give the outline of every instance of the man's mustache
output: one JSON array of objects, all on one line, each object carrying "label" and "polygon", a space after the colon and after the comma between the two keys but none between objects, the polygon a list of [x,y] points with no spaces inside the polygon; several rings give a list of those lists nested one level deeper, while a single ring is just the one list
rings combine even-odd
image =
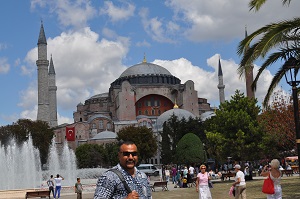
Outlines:
[{"label": "man's mustache", "polygon": [[126,163],[132,163],[136,164],[136,160],[127,160]]}]

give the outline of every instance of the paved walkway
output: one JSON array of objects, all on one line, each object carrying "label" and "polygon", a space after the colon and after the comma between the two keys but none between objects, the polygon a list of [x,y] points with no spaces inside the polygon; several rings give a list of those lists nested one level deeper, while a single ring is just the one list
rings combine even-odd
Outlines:
[{"label": "paved walkway", "polygon": [[[8,190],[0,191],[0,199],[24,199],[25,197],[26,191],[33,191],[33,189],[21,189],[19,190]],[[72,199],[76,198],[76,193],[74,193],[74,187],[62,187],[61,197],[59,198],[64,199]],[[95,187],[95,184],[85,184],[83,188],[84,188],[83,194],[83,198],[86,199],[93,199]],[[170,191],[178,189],[179,188],[174,188],[174,186],[171,181],[168,184],[168,188]],[[151,179],[151,184],[158,180],[156,179]],[[254,179],[260,179],[264,178],[260,176],[258,177],[254,177]],[[157,191],[161,191],[160,187],[155,190]],[[221,180],[220,179],[216,179],[218,180],[212,180],[216,182]]]}]

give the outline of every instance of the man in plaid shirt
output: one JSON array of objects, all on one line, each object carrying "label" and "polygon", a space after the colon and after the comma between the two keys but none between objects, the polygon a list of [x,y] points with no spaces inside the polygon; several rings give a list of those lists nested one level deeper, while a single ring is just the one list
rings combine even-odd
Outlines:
[{"label": "man in plaid shirt", "polygon": [[137,147],[134,143],[130,141],[122,142],[119,149],[118,157],[119,159],[119,164],[112,168],[121,172],[125,180],[132,192],[128,192],[125,187],[118,175],[114,172],[109,170],[107,171],[98,179],[94,196],[94,199],[152,199],[150,186],[149,185],[148,179],[146,174],[138,170],[135,166],[138,161],[138,156]]}]

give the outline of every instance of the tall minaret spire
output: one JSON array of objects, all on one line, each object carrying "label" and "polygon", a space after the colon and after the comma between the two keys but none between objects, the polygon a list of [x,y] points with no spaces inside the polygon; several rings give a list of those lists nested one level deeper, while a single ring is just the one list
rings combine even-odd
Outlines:
[{"label": "tall minaret spire", "polygon": [[49,99],[48,78],[48,68],[49,62],[47,59],[47,43],[44,30],[43,24],[41,21],[41,24],[39,36],[37,46],[38,44],[38,59],[36,62],[38,74],[38,103],[37,120],[45,121],[49,123],[50,122],[49,109]]},{"label": "tall minaret spire", "polygon": [[56,93],[57,89],[56,82],[56,76],[53,62],[52,55],[51,56],[50,60],[49,73],[49,103],[50,121],[49,126],[51,127],[55,127],[58,125],[57,120],[57,97]]},{"label": "tall minaret spire", "polygon": [[[252,63],[251,65],[250,65],[246,67],[245,68],[245,75],[246,85],[246,89],[247,97],[250,98],[255,98],[255,94],[253,88],[252,90],[253,76],[253,69],[254,67]],[[245,27],[245,39],[248,35],[247,34],[247,27]],[[247,48],[246,48],[244,54],[249,49]]]},{"label": "tall minaret spire", "polygon": [[223,83],[223,76],[221,64],[220,60],[220,56],[219,58],[218,73],[218,79],[219,83],[218,86],[219,92],[220,104],[225,102],[225,96],[224,91],[225,85]]}]

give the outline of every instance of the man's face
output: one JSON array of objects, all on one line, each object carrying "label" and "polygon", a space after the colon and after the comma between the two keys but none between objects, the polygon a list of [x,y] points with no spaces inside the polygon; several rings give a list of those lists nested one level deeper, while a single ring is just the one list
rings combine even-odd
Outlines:
[{"label": "man's face", "polygon": [[129,170],[134,168],[136,163],[138,162],[137,149],[137,148],[135,144],[131,144],[129,145],[124,144],[120,146],[120,150],[118,154],[120,164],[125,170]]}]

